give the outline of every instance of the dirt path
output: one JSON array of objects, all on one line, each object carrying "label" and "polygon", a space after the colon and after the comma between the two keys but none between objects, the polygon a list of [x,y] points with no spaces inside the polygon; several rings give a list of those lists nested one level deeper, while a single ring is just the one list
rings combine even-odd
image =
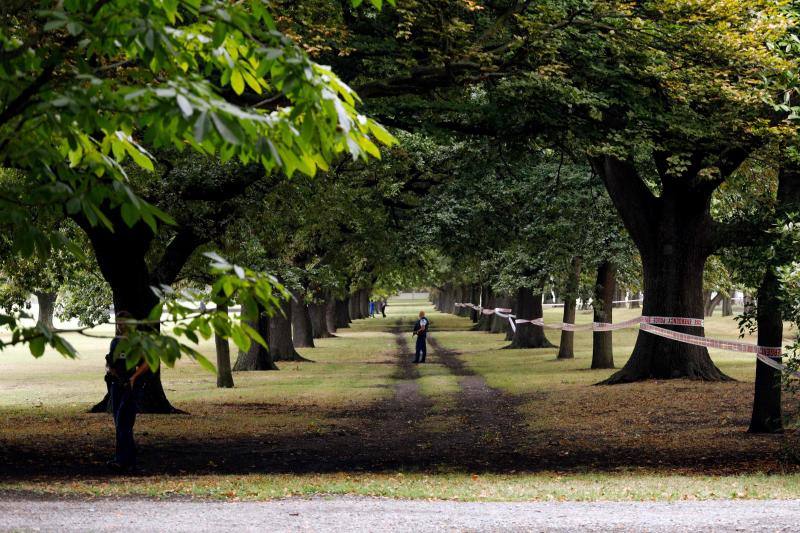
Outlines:
[{"label": "dirt path", "polygon": [[414,531],[622,531],[675,532],[694,531],[739,531],[758,532],[795,531],[800,501],[712,501],[667,503],[649,502],[600,502],[480,503],[412,501],[342,497],[338,498],[289,499],[270,502],[160,501],[124,500],[68,501],[0,500],[0,531],[167,531],[171,532],[198,531]]},{"label": "dirt path", "polygon": [[466,467],[481,470],[501,467],[506,464],[511,468],[522,466],[526,461],[514,451],[522,438],[515,414],[519,399],[488,386],[483,377],[477,375],[465,365],[458,356],[460,352],[443,347],[433,334],[427,338],[435,356],[451,373],[458,377],[460,390],[456,396],[455,406],[443,414],[458,419],[461,423],[457,430],[452,433],[451,442],[457,443],[457,447],[462,453],[461,459]]}]

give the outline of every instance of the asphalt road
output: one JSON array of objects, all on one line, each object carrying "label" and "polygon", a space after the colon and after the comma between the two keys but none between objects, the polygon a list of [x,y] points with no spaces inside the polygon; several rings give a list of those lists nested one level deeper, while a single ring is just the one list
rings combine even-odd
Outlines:
[{"label": "asphalt road", "polygon": [[123,500],[45,500],[8,498],[0,499],[0,531],[168,531],[172,533],[187,531],[334,531],[338,533],[353,531],[579,531],[638,531],[661,532],[698,531],[800,531],[800,501],[750,500],[683,502],[575,502],[475,503],[432,501],[415,501],[346,497],[280,500],[267,502],[250,502]]}]

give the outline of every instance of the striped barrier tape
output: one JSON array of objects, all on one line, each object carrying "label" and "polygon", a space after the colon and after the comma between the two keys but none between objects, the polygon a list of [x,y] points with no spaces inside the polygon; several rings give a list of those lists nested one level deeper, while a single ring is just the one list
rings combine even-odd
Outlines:
[{"label": "striped barrier tape", "polygon": [[545,324],[543,318],[525,319],[518,319],[506,308],[484,309],[473,304],[454,304],[458,307],[469,307],[481,309],[483,313],[488,315],[495,314],[502,318],[507,318],[513,331],[516,332],[516,325],[528,323],[550,329],[562,329],[568,331],[579,331],[583,330],[600,331],[611,331],[639,326],[640,330],[669,339],[689,344],[743,353],[752,353],[756,355],[757,359],[777,370],[790,372],[800,378],[800,372],[789,371],[786,366],[775,360],[781,358],[783,353],[783,347],[769,347],[738,341],[722,340],[670,330],[659,326],[666,325],[693,327],[704,327],[704,319],[680,317],[641,316],[617,323],[601,323],[597,322],[579,325],[567,323]]}]

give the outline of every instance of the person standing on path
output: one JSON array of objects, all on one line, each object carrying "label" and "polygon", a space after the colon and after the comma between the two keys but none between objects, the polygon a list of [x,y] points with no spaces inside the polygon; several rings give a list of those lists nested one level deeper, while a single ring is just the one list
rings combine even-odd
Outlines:
[{"label": "person standing on path", "polygon": [[114,316],[117,321],[122,318],[123,322],[117,322],[117,334],[111,342],[109,352],[106,356],[106,381],[110,397],[115,427],[116,446],[114,459],[106,464],[110,469],[117,472],[126,472],[136,469],[136,449],[133,432],[137,410],[137,404],[140,399],[145,380],[142,375],[149,371],[149,366],[143,358],[135,367],[128,368],[125,352],[117,353],[119,342],[126,337],[130,326],[123,321],[131,318],[127,312],[121,311]]},{"label": "person standing on path", "polygon": [[417,337],[414,363],[425,363],[427,350],[426,341],[427,332],[429,331],[430,321],[425,316],[425,312],[420,310],[419,319],[415,322],[412,335]]},{"label": "person standing on path", "polygon": [[370,318],[374,318],[375,316],[375,302],[374,300],[370,300],[369,303],[369,314]]},{"label": "person standing on path", "polygon": [[386,309],[387,303],[385,299],[381,299],[379,303],[380,311],[384,319],[385,317],[386,319]]}]

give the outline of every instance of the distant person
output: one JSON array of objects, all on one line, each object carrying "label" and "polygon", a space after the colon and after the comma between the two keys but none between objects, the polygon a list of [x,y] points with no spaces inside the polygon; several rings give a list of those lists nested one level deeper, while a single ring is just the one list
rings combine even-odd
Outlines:
[{"label": "distant person", "polygon": [[384,319],[385,317],[386,319],[386,311],[387,303],[385,299],[382,299],[379,303],[380,311]]},{"label": "distant person", "polygon": [[412,335],[417,337],[414,363],[425,363],[427,350],[426,341],[427,332],[428,332],[430,324],[429,320],[425,316],[425,311],[419,311],[419,319],[415,322]]},{"label": "distant person", "polygon": [[146,362],[143,358],[135,368],[127,368],[126,353],[115,353],[120,341],[127,336],[131,326],[123,321],[131,319],[131,315],[123,311],[115,314],[115,319],[122,322],[117,322],[116,329],[116,335],[111,342],[109,352],[106,356],[106,373],[105,380],[107,384],[111,403],[116,433],[116,445],[115,458],[107,463],[108,468],[118,472],[124,472],[136,469],[136,449],[133,432],[137,410],[137,403],[140,399],[145,380],[142,376],[150,370]]},{"label": "distant person", "polygon": [[371,318],[374,318],[375,316],[375,302],[372,300],[370,300],[369,303],[369,314]]}]

